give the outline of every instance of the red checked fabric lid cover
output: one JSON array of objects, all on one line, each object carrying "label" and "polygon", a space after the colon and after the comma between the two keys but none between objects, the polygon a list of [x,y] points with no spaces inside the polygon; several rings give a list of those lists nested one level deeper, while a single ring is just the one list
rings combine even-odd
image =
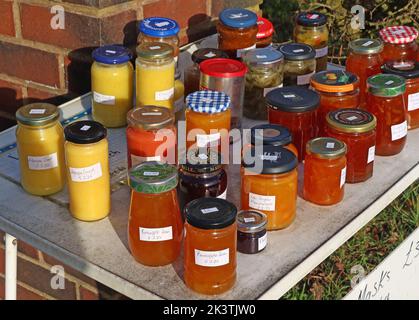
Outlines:
[{"label": "red checked fabric lid cover", "polygon": [[273,25],[269,20],[259,16],[257,21],[258,31],[256,37],[257,39],[261,39],[266,38],[272,35],[274,30]]},{"label": "red checked fabric lid cover", "polygon": [[418,36],[418,30],[413,27],[407,26],[389,26],[391,27],[386,27],[382,29],[381,29],[379,33],[383,41],[388,43],[395,44],[404,44],[409,43],[413,41],[415,41]]}]

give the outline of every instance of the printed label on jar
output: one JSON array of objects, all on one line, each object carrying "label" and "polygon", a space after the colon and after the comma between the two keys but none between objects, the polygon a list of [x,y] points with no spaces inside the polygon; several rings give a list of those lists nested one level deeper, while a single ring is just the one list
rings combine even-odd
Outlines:
[{"label": "printed label on jar", "polygon": [[249,193],[249,206],[254,209],[262,210],[267,211],[274,211],[275,209],[276,196],[266,196],[253,193]]},{"label": "printed label on jar", "polygon": [[94,165],[82,168],[74,168],[70,167],[69,169],[72,182],[85,182],[94,180],[100,178],[102,175],[102,171],[101,164],[99,163],[94,164]]},{"label": "printed label on jar", "polygon": [[144,173],[143,171],[143,176],[159,176],[159,172],[155,172],[145,171]]},{"label": "printed label on jar", "polygon": [[373,146],[369,148],[368,151],[368,155],[367,164],[373,161],[374,161],[375,157],[375,146]]},{"label": "printed label on jar", "polygon": [[407,134],[407,121],[403,121],[405,122],[395,125],[391,126],[391,131],[392,141],[394,141],[402,138],[406,136]]},{"label": "printed label on jar", "polygon": [[155,100],[158,101],[163,101],[168,100],[172,98],[174,94],[174,87],[166,90],[160,91],[155,92]]},{"label": "printed label on jar", "polygon": [[161,157],[159,156],[143,157],[141,156],[131,155],[131,166],[133,167],[144,162],[149,161],[161,161]]},{"label": "printed label on jar", "polygon": [[227,196],[227,187],[224,192],[218,196],[216,197],[218,198],[226,200]]},{"label": "printed label on jar", "polygon": [[365,47],[369,46],[374,43],[374,42],[370,40],[371,41],[368,41],[363,44],[361,45]]},{"label": "printed label on jar", "polygon": [[53,153],[45,156],[28,156],[28,163],[29,169],[34,170],[46,170],[58,167],[58,162],[57,153]]},{"label": "printed label on jar", "polygon": [[328,53],[328,48],[327,46],[322,48],[316,49],[315,50],[316,53],[315,58],[319,58],[327,55]]},{"label": "printed label on jar", "polygon": [[87,125],[85,125],[81,127],[80,130],[81,131],[86,131],[90,130],[91,126]]},{"label": "printed label on jar", "polygon": [[36,115],[40,114],[44,114],[46,111],[46,109],[31,109],[29,112],[29,114],[38,114]]},{"label": "printed label on jar", "polygon": [[217,251],[206,251],[195,249],[195,264],[200,266],[209,267],[216,267],[226,265],[229,263],[229,248],[226,249]]},{"label": "printed label on jar", "polygon": [[333,149],[335,147],[335,143],[333,142],[327,142],[326,144],[326,148],[331,149]]},{"label": "printed label on jar", "polygon": [[170,227],[156,228],[146,228],[140,227],[139,230],[139,236],[141,241],[147,241],[151,242],[164,241],[171,240],[173,239],[173,235],[172,226],[168,226]]},{"label": "printed label on jar", "polygon": [[214,207],[210,207],[212,208],[207,208],[201,209],[201,212],[204,214],[212,213],[213,212],[217,212],[219,211],[218,208]]},{"label": "printed label on jar", "polygon": [[214,133],[216,134],[202,135],[198,134],[197,137],[197,146],[200,147],[205,147],[209,144],[211,144],[216,145],[215,141],[216,143],[219,139],[220,141],[220,133]]},{"label": "printed label on jar", "polygon": [[312,76],[315,72],[314,71],[308,74],[302,75],[297,76],[297,85],[304,85],[309,84],[310,80]]},{"label": "printed label on jar", "polygon": [[256,44],[255,44],[251,46],[246,48],[237,49],[237,58],[239,58],[243,56],[246,52],[246,51],[256,48]]},{"label": "printed label on jar", "polygon": [[346,181],[346,173],[347,169],[345,166],[341,171],[340,184],[340,188],[342,188]]},{"label": "printed label on jar", "polygon": [[258,239],[258,251],[260,251],[264,249],[266,247],[267,243],[267,233],[265,233],[262,237]]},{"label": "printed label on jar", "polygon": [[93,91],[93,98],[96,103],[98,103],[108,105],[115,105],[115,96],[106,95]]},{"label": "printed label on jar", "polygon": [[275,89],[283,87],[283,86],[282,82],[279,86],[274,87],[264,88],[263,95],[266,96],[266,94]]},{"label": "printed label on jar", "polygon": [[244,217],[243,219],[245,223],[255,222],[255,218],[253,217],[248,218]]},{"label": "printed label on jar", "polygon": [[408,111],[413,111],[419,109],[419,92],[417,93],[409,94],[408,97]]}]

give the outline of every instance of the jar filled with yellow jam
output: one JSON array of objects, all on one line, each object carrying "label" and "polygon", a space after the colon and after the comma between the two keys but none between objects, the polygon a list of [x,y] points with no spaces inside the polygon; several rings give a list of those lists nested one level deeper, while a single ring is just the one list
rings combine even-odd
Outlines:
[{"label": "jar filled with yellow jam", "polygon": [[59,112],[57,107],[53,105],[44,103],[35,103],[20,107],[16,113],[17,124],[16,135],[20,169],[21,185],[27,192],[36,195],[43,196],[53,194],[61,190],[65,183],[64,148],[64,140],[63,129],[59,121]]}]

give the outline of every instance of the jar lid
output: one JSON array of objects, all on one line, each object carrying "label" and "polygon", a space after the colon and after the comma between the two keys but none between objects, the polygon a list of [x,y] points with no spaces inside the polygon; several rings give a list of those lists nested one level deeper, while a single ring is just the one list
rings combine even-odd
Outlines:
[{"label": "jar lid", "polygon": [[204,153],[201,148],[190,148],[187,153],[186,163],[181,165],[182,169],[192,173],[210,173],[219,170],[223,167],[221,156],[218,152],[210,148],[206,148]]},{"label": "jar lid", "polygon": [[310,46],[306,44],[298,43],[287,43],[289,44],[284,44],[279,46],[278,50],[283,54],[286,60],[297,61],[305,60],[314,59],[316,54],[315,50]]},{"label": "jar lid", "polygon": [[267,19],[262,17],[258,17],[257,21],[258,31],[256,37],[257,39],[261,39],[269,37],[273,34],[274,30],[273,24]]},{"label": "jar lid", "polygon": [[376,117],[371,113],[367,111],[359,109],[345,108],[347,109],[339,109],[328,113],[326,119],[328,125],[336,130],[348,133],[361,133],[368,132],[375,129],[376,125]]},{"label": "jar lid", "polygon": [[255,233],[260,231],[266,229],[267,221],[267,216],[262,212],[255,210],[240,210],[237,215],[237,221],[238,231],[246,233]]},{"label": "jar lid", "polygon": [[415,41],[418,36],[418,31],[416,28],[409,26],[388,26],[390,27],[385,27],[379,31],[380,36],[383,41],[388,43],[395,44],[404,44],[409,43]]},{"label": "jar lid", "polygon": [[149,162],[144,162],[130,169],[129,174],[129,184],[131,188],[137,192],[151,194],[157,194],[169,191],[175,188],[178,182],[178,175],[176,166],[165,163],[154,161],[147,161]]},{"label": "jar lid", "polygon": [[230,202],[223,199],[206,197],[207,198],[199,198],[190,202],[186,205],[184,210],[187,222],[194,227],[202,229],[221,229],[230,226],[236,221],[237,209],[235,205]]},{"label": "jar lid", "polygon": [[338,158],[345,155],[347,151],[347,147],[345,143],[337,139],[332,138],[328,137],[319,137],[308,141],[306,145],[306,150],[307,154],[310,154],[318,158],[327,159],[333,159]]},{"label": "jar lid", "polygon": [[87,144],[94,143],[106,138],[107,134],[107,130],[103,125],[98,122],[89,120],[84,120],[75,122],[74,122],[66,126],[64,130],[64,133],[66,140],[77,144]]},{"label": "jar lid", "polygon": [[193,62],[199,64],[204,61],[209,59],[218,58],[228,58],[228,54],[225,52],[219,49],[211,48],[202,48],[193,52],[191,58]]},{"label": "jar lid", "polygon": [[311,27],[326,25],[327,19],[326,15],[316,12],[312,11],[314,12],[303,12],[298,14],[297,18],[297,22],[299,25]]},{"label": "jar lid", "polygon": [[322,71],[314,74],[310,81],[310,86],[319,91],[333,93],[345,92],[349,92],[353,91],[359,87],[359,78],[354,74],[350,72],[343,70],[332,70],[328,71]]},{"label": "jar lid", "polygon": [[166,59],[172,57],[173,57],[174,51],[172,46],[168,44],[160,42],[147,42],[140,44],[137,48],[137,56],[143,59],[148,60]]},{"label": "jar lid", "polygon": [[400,76],[391,74],[378,74],[373,76],[372,76],[367,79],[367,85],[368,91],[377,96],[388,97],[392,97],[400,95],[404,93],[406,88],[406,82],[404,78]]},{"label": "jar lid", "polygon": [[379,53],[383,50],[383,45],[382,41],[378,39],[361,38],[349,42],[349,49],[358,54],[374,54]]},{"label": "jar lid", "polygon": [[267,47],[263,48],[259,48],[251,50],[248,50],[242,57],[243,61],[249,65],[268,65],[276,63],[282,61],[284,58],[283,54],[277,50],[271,47]]},{"label": "jar lid", "polygon": [[303,112],[313,110],[318,108],[320,102],[320,98],[318,93],[314,91],[304,87],[298,86],[288,86],[286,87],[279,88],[269,91],[265,97],[269,108],[289,112]]},{"label": "jar lid", "polygon": [[156,130],[164,128],[170,125],[173,125],[175,121],[175,117],[172,111],[167,108],[159,106],[153,106],[149,105],[129,110],[127,114],[127,121],[130,126],[137,127],[146,130]]},{"label": "jar lid", "polygon": [[219,18],[222,23],[227,26],[233,28],[248,28],[254,25],[256,25],[257,21],[257,15],[253,12],[249,10],[240,8],[228,8],[230,9],[225,9],[219,14]]},{"label": "jar lid", "polygon": [[257,144],[279,146],[286,146],[292,142],[292,135],[290,131],[285,127],[279,125],[273,124],[264,124],[260,125],[253,126],[250,130],[251,138],[251,144],[253,145]]},{"label": "jar lid", "polygon": [[214,59],[209,59],[202,62],[199,66],[202,73],[211,76],[225,78],[240,77],[244,77],[247,71],[247,68],[245,64],[239,61],[231,59],[223,58],[212,58]]},{"label": "jar lid", "polygon": [[54,105],[47,103],[31,103],[33,104],[28,104],[19,108],[16,113],[16,117],[17,121],[23,124],[31,126],[42,126],[55,121],[59,119],[59,112],[58,108]]},{"label": "jar lid", "polygon": [[174,36],[178,34],[180,30],[178,23],[174,20],[169,18],[161,17],[151,17],[142,20],[139,25],[139,31],[147,35],[154,37],[167,37]]},{"label": "jar lid", "polygon": [[125,63],[131,60],[132,55],[128,49],[123,46],[119,45],[107,45],[98,48],[93,51],[92,56],[94,60],[100,63],[112,65],[121,64]]},{"label": "jar lid", "polygon": [[188,108],[195,112],[206,113],[210,114],[223,112],[227,110],[230,106],[231,99],[228,95],[222,92],[206,90],[200,90],[202,91],[197,91],[190,94],[186,97],[186,104]]},{"label": "jar lid", "polygon": [[396,62],[388,62],[383,65],[382,68],[383,73],[394,74],[400,76],[401,76],[406,79],[412,79],[419,78],[419,62],[411,61],[398,61]]}]

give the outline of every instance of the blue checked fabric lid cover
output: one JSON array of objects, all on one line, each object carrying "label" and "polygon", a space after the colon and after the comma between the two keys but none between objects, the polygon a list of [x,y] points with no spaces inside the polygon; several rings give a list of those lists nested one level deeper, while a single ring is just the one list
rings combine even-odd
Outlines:
[{"label": "blue checked fabric lid cover", "polygon": [[197,91],[188,95],[186,98],[186,103],[189,109],[196,112],[207,113],[217,113],[226,111],[230,106],[231,98],[226,94],[221,92],[205,90],[206,91]]}]

